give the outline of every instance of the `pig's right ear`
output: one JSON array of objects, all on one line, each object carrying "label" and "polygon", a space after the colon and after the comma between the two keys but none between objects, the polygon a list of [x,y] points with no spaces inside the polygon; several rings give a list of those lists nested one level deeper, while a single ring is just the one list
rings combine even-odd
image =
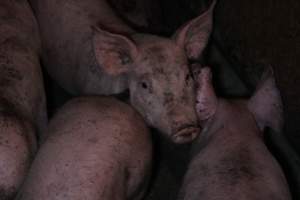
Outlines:
[{"label": "pig's right ear", "polygon": [[278,132],[282,131],[283,123],[283,111],[281,98],[279,90],[277,89],[272,67],[268,67],[263,74],[260,82],[258,85],[256,90],[254,94],[248,102],[248,108],[253,114],[258,124],[260,129],[263,131],[265,127],[269,127]]},{"label": "pig's right ear", "polygon": [[134,64],[134,60],[137,54],[137,48],[133,41],[125,36],[118,34],[114,34],[103,30],[97,27],[92,27],[93,31],[93,46],[97,62],[106,73],[113,76],[117,76],[124,73],[128,72],[132,69]]},{"label": "pig's right ear", "polygon": [[173,37],[178,45],[182,47],[185,51],[188,58],[188,59],[195,60],[199,59],[204,50],[207,45],[210,35],[212,31],[213,19],[213,11],[217,0],[213,0],[210,6],[207,11],[206,11],[201,15],[187,23],[177,30]]}]

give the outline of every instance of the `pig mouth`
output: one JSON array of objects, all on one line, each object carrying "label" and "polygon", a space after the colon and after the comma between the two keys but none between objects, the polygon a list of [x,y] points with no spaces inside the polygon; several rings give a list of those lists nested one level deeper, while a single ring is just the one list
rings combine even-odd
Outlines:
[{"label": "pig mouth", "polygon": [[198,126],[194,125],[185,125],[181,127],[177,129],[177,130],[173,136],[173,139],[175,143],[181,144],[191,142],[195,139],[196,139],[199,134],[200,130],[200,128]]}]

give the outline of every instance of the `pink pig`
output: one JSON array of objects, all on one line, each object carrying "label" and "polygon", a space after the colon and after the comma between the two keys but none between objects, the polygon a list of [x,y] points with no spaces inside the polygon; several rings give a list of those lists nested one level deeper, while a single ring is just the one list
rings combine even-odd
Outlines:
[{"label": "pink pig", "polygon": [[147,126],[141,116],[130,106],[113,98],[103,97],[80,97],[72,100],[62,107],[50,122],[48,127],[46,140],[41,146],[36,156],[29,173],[16,199],[22,200],[123,200],[127,199],[140,200],[146,191],[151,172],[152,154],[152,149],[151,136]]},{"label": "pink pig", "polygon": [[199,130],[195,109],[195,101],[194,82],[191,77],[188,60],[199,59],[207,43],[212,27],[212,18],[215,1],[211,4],[209,9],[200,16],[189,22],[176,32],[171,39],[148,34],[138,33],[128,26],[114,12],[106,0],[86,0],[82,1],[76,0],[31,0],[35,12],[39,22],[44,50],[42,60],[49,73],[59,84],[70,92],[77,95],[90,94],[112,95],[122,93],[129,90],[131,104],[143,117],[149,125],[159,130],[167,137],[176,143],[182,143],[191,141],[197,137]]},{"label": "pink pig", "polygon": [[231,200],[235,199],[252,200],[290,200],[291,196],[286,179],[278,163],[268,150],[263,140],[263,131],[266,126],[270,127],[277,131],[281,130],[282,124],[282,108],[280,96],[273,77],[272,70],[268,70],[263,76],[263,80],[252,97],[248,100],[221,99],[216,97],[211,80],[212,76],[209,68],[203,68],[197,76],[198,85],[197,96],[197,111],[199,119],[203,126],[203,130],[193,146],[193,156],[184,179],[180,194],[178,199],[191,200],[201,199],[210,200]]},{"label": "pink pig", "polygon": [[42,72],[39,61],[39,56],[41,48],[40,43],[37,24],[30,7],[27,1],[23,0],[16,1],[6,0],[1,0],[0,3],[0,200],[8,200],[12,199],[23,181],[37,148],[37,136],[40,136],[47,123],[46,102],[43,84]]}]

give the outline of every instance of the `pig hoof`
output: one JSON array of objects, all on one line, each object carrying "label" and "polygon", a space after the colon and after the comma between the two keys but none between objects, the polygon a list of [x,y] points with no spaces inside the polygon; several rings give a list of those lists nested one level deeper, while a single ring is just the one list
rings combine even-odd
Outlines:
[{"label": "pig hoof", "polygon": [[196,139],[199,134],[200,130],[199,128],[195,127],[190,127],[179,131],[174,135],[173,140],[175,143],[180,144],[191,142]]}]

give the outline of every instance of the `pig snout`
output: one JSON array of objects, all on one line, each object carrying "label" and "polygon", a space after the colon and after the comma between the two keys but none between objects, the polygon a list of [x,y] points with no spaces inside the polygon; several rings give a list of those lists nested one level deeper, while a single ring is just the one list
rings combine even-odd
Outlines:
[{"label": "pig snout", "polygon": [[178,143],[178,144],[182,143],[186,143],[194,140],[198,135],[200,131],[200,128],[198,126],[191,124],[184,124],[175,131],[172,138],[174,142]]},{"label": "pig snout", "polygon": [[200,131],[200,127],[199,127],[195,112],[193,110],[187,111],[176,108],[175,108],[173,112],[172,111],[170,115],[171,123],[171,139],[176,143],[180,144],[190,142],[194,140],[199,135]]}]

